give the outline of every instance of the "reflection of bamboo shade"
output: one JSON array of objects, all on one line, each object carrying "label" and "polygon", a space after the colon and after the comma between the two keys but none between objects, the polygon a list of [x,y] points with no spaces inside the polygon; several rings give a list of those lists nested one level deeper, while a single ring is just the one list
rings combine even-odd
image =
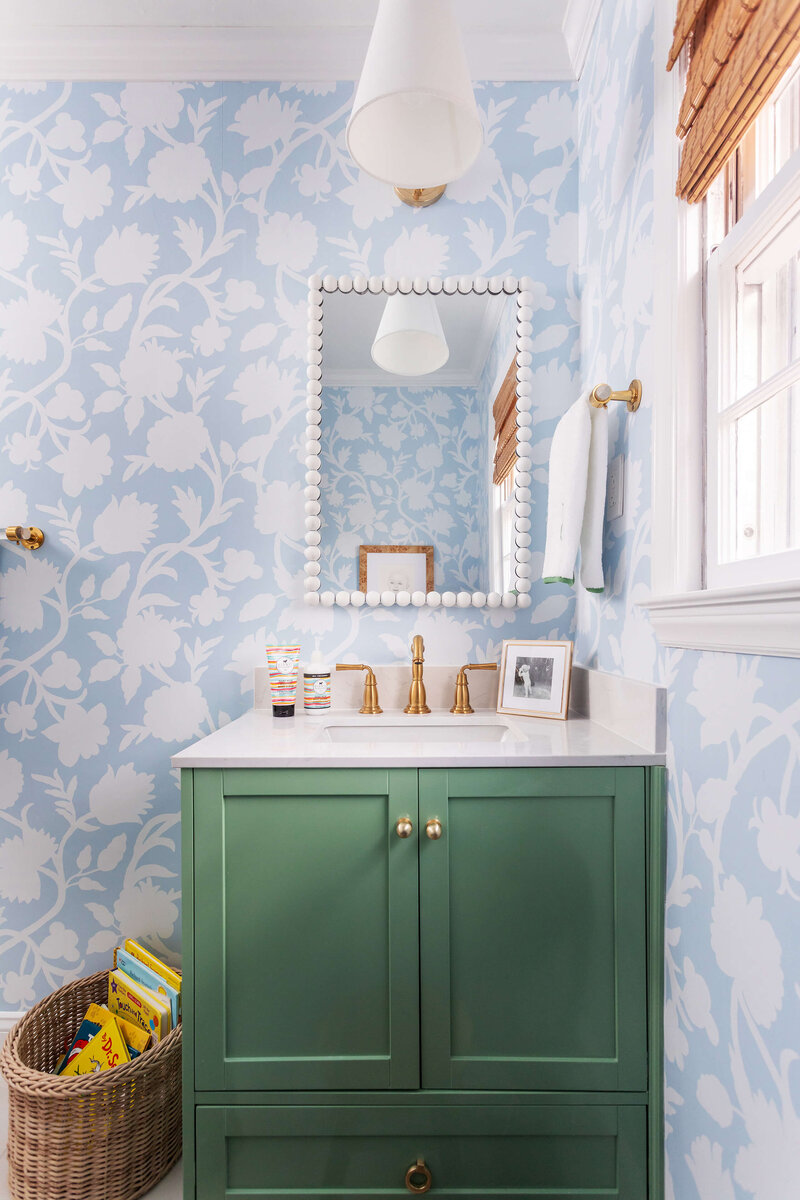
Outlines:
[{"label": "reflection of bamboo shade", "polygon": [[494,459],[493,484],[501,484],[512,470],[515,463],[516,449],[516,361],[513,357],[511,363],[493,404],[495,451]]},{"label": "reflection of bamboo shade", "polygon": [[677,195],[692,202],[700,201],[768,100],[800,49],[800,0],[679,0],[674,39],[667,67],[671,70],[687,40],[691,44],[691,56],[677,132],[685,139],[678,178]]}]

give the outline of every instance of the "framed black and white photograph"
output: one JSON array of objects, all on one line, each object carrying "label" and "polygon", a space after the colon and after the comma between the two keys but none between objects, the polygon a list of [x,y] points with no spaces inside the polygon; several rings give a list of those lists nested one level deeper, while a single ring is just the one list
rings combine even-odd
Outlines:
[{"label": "framed black and white photograph", "polygon": [[497,713],[565,719],[568,711],[573,643],[569,641],[540,640],[536,641],[503,641]]}]

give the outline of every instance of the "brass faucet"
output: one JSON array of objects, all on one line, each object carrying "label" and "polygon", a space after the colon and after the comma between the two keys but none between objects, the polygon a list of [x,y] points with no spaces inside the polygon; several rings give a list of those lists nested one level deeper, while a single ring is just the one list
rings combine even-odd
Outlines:
[{"label": "brass faucet", "polygon": [[431,712],[426,702],[426,694],[423,680],[424,646],[423,638],[419,635],[414,635],[411,648],[412,656],[412,678],[409,695],[409,701],[404,710],[405,713],[413,715],[427,714]]},{"label": "brass faucet", "polygon": [[379,704],[377,683],[375,675],[371,667],[365,664],[350,664],[336,663],[336,671],[357,670],[362,670],[366,672],[362,702],[362,706],[359,711],[361,714],[372,715],[381,714],[383,710]]},{"label": "brass faucet", "polygon": [[471,708],[468,682],[466,672],[470,670],[497,670],[497,663],[483,663],[479,664],[466,664],[460,669],[456,681],[454,703],[449,712],[461,715],[473,713],[475,709]]}]

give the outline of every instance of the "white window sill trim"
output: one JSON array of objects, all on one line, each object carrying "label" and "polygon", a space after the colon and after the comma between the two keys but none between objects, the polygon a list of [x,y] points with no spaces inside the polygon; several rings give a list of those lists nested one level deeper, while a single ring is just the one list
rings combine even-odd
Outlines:
[{"label": "white window sill trim", "polygon": [[800,580],[787,583],[680,593],[652,597],[640,604],[648,613],[657,636],[664,645],[684,648],[756,654],[784,657],[800,657]]}]

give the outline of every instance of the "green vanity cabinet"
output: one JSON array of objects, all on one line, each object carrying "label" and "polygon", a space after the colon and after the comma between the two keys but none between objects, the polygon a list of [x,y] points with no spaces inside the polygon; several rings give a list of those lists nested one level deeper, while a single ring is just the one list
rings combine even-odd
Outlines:
[{"label": "green vanity cabinet", "polygon": [[446,769],[208,768],[182,771],[186,942],[184,1015],[185,1199],[216,1200],[243,1194],[280,1200],[408,1195],[404,1172],[421,1157],[432,1174],[431,1193],[471,1200],[496,1196],[661,1200],[662,767],[450,768]]}]

